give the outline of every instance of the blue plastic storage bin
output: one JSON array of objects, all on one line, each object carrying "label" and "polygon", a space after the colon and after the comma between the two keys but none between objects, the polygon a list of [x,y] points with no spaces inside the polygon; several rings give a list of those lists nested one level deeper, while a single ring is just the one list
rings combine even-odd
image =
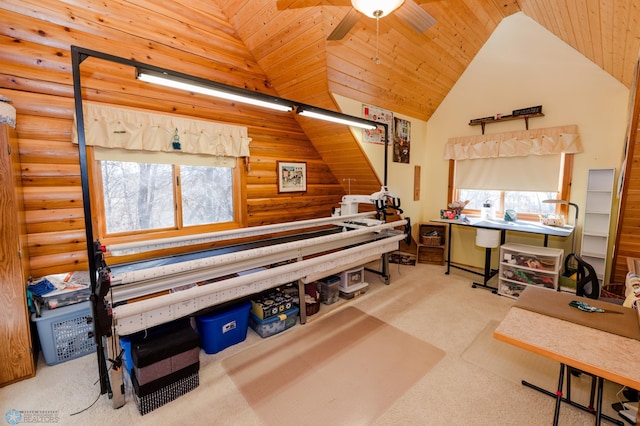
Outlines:
[{"label": "blue plastic storage bin", "polygon": [[41,317],[32,316],[32,321],[36,323],[42,352],[46,365],[54,365],[95,352],[97,347],[93,335],[94,330],[90,302],[81,303],[58,308],[53,310],[41,310]]},{"label": "blue plastic storage bin", "polygon": [[250,301],[246,301],[237,305],[214,312],[210,314],[197,317],[196,320],[197,328],[200,335],[200,341],[202,349],[208,354],[214,354],[228,347],[241,342],[245,340],[247,334],[249,315],[252,305]]},{"label": "blue plastic storage bin", "polygon": [[295,307],[278,315],[262,320],[252,312],[250,313],[249,326],[259,335],[264,338],[272,336],[292,327],[296,324],[299,311],[299,307]]}]

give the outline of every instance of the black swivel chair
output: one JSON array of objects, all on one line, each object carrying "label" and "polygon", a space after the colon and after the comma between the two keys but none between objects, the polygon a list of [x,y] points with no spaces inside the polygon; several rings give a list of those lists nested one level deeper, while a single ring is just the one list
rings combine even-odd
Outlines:
[{"label": "black swivel chair", "polygon": [[599,280],[593,266],[585,261],[582,257],[575,253],[570,253],[565,260],[565,271],[571,259],[573,259],[577,265],[576,270],[576,295],[580,297],[586,297],[592,299],[599,299],[601,291]]},{"label": "black swivel chair", "polygon": [[[601,290],[599,281],[595,271],[592,265],[585,261],[582,257],[575,253],[570,253],[565,260],[565,271],[567,271],[571,262],[577,265],[575,270],[576,274],[576,295],[580,297],[584,297],[592,299],[599,299]],[[571,402],[571,375],[578,376],[583,373],[591,376],[590,403],[588,407],[589,411],[594,411],[593,405],[594,403],[597,377],[596,376],[575,368],[567,366],[567,369],[570,374],[567,380],[567,400]]]}]

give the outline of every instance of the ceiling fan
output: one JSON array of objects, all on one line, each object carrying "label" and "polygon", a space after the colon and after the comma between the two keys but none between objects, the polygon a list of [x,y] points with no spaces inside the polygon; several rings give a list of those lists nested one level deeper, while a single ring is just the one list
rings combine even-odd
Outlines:
[{"label": "ceiling fan", "polygon": [[378,20],[393,13],[415,31],[421,35],[436,22],[435,18],[418,5],[420,4],[435,0],[337,0],[329,1],[307,0],[277,0],[277,6],[279,10],[294,8],[301,8],[315,6],[323,4],[341,6],[352,6],[347,14],[327,38],[327,40],[342,40],[357,22],[362,15]]},{"label": "ceiling fan", "polygon": [[351,6],[350,10],[329,35],[327,41],[342,40],[358,21],[362,15],[376,19],[376,55],[374,59],[374,63],[380,63],[378,52],[379,19],[394,13],[411,28],[419,34],[423,33],[429,28],[436,23],[436,19],[418,5],[424,3],[435,0],[335,0],[329,1],[307,0],[277,0],[277,6],[279,10],[316,6],[322,4],[341,6]]}]

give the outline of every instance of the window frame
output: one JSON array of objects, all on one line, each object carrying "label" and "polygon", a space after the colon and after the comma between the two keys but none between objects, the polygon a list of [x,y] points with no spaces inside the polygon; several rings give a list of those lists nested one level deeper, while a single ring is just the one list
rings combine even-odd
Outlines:
[{"label": "window frame", "polygon": [[[182,207],[178,205],[181,199],[179,167],[174,163],[173,187],[175,204],[174,207],[175,227],[122,233],[106,234],[106,219],[104,209],[104,195],[102,179],[102,172],[99,160],[96,160],[92,147],[87,147],[87,158],[90,188],[90,197],[93,215],[92,222],[94,238],[104,245],[117,244],[182,236],[197,235],[203,233],[234,229],[245,227],[247,222],[246,199],[246,175],[245,171],[246,163],[244,158],[236,158],[236,163],[233,169],[234,213],[234,221],[214,224],[195,225],[186,227],[183,226],[181,214]],[[127,261],[145,257],[143,254],[127,256]],[[175,248],[177,249],[167,249],[167,252],[179,252],[185,249]]]},{"label": "window frame", "polygon": [[[557,199],[562,200],[570,200],[572,182],[574,154],[562,154],[561,175],[561,180],[558,184],[558,191]],[[459,190],[455,186],[455,172],[456,160],[449,160],[448,189],[449,187],[447,203],[448,204],[455,200],[459,199]],[[530,212],[524,213],[518,212],[518,218],[523,220],[534,221],[539,221],[538,215]],[[556,213],[568,218],[568,205],[556,204]],[[464,209],[463,213],[467,215],[480,217],[480,210],[476,209]],[[505,191],[500,191],[500,206],[504,206],[504,195]],[[501,218],[504,214],[504,211],[496,211],[496,215]]]}]

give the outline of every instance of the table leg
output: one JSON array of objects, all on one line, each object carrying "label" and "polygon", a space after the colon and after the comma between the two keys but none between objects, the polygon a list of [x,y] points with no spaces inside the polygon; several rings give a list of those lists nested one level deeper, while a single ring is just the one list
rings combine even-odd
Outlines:
[{"label": "table leg", "polygon": [[491,252],[492,248],[486,247],[485,256],[485,262],[483,278],[483,284],[474,282],[472,284],[472,288],[480,287],[491,290],[493,293],[497,293],[497,288],[487,285],[488,281],[498,272],[496,271],[491,271]]},{"label": "table leg", "polygon": [[452,238],[451,240],[452,234],[452,224],[448,224],[448,230],[447,251],[447,269],[445,273],[447,275],[451,274],[450,273],[451,263],[451,248],[452,242],[451,244]]},{"label": "table leg", "polygon": [[558,383],[558,388],[555,393],[530,383],[524,380],[521,381],[522,385],[526,386],[549,396],[556,398],[556,402],[553,426],[557,426],[559,417],[560,403],[563,402],[596,416],[596,424],[599,425],[602,418],[612,423],[620,426],[624,426],[624,422],[613,418],[601,412],[602,400],[602,389],[604,379],[598,377],[598,392],[597,396],[598,400],[597,404],[598,408],[596,413],[590,408],[564,397],[562,393],[565,369],[565,364],[561,364]]},{"label": "table leg", "polygon": [[600,426],[601,424],[602,410],[602,402],[603,384],[604,380],[602,377],[598,377],[597,380],[597,387],[596,420],[596,426]]},{"label": "table leg", "polygon": [[554,418],[553,425],[557,426],[559,417],[560,406],[562,401],[562,393],[564,378],[565,366],[562,362],[560,365],[559,379],[558,382],[558,387],[556,393],[556,402],[554,414]]}]

